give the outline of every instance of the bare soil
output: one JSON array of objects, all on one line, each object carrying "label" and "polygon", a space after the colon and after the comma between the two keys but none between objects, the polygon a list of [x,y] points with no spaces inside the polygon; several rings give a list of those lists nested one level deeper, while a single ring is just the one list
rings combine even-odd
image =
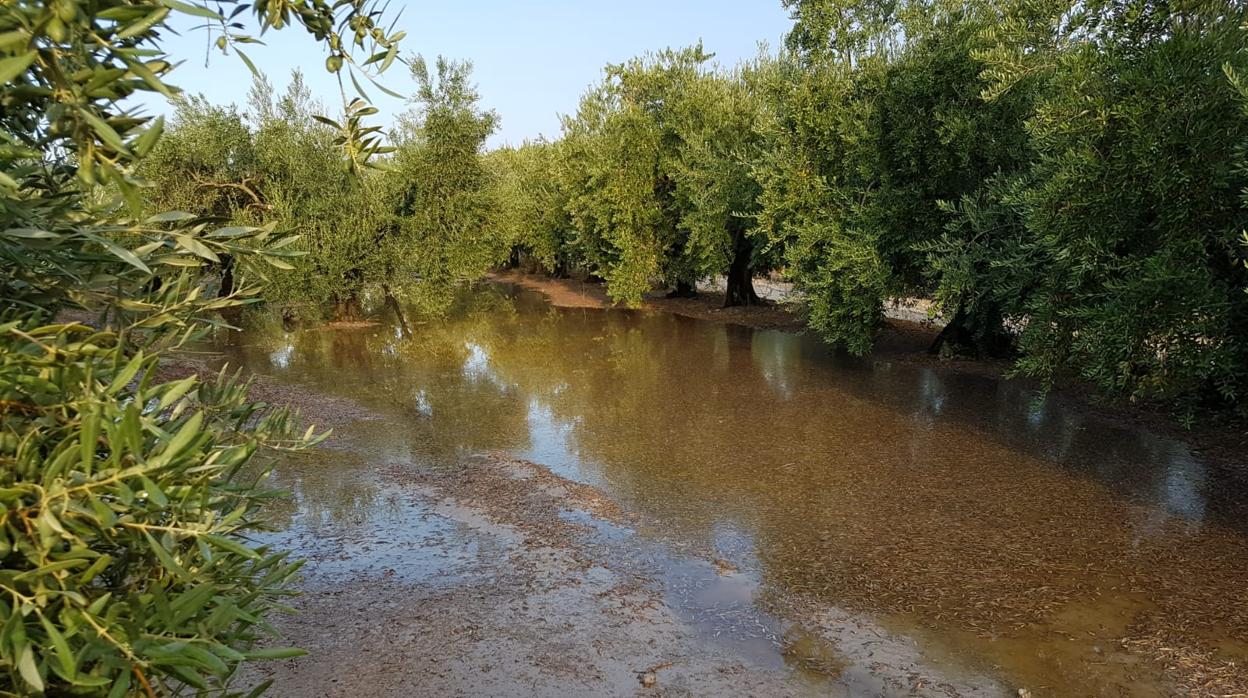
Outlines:
[{"label": "bare soil", "polygon": [[[757,328],[798,331],[804,328],[804,323],[797,313],[797,306],[790,303],[773,302],[747,307],[723,307],[723,294],[701,293],[692,298],[668,298],[660,291],[645,296],[642,308],[711,321]],[[556,307],[587,308],[609,308],[617,306],[607,294],[604,284],[570,278],[560,279],[525,273],[511,268],[488,273],[487,278],[494,281],[513,284],[531,290],[543,293]]]}]

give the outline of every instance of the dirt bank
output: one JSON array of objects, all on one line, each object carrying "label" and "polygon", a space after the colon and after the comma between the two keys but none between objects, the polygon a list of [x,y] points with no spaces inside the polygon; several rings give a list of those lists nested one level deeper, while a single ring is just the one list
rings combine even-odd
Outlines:
[{"label": "dirt bank", "polygon": [[[662,292],[653,292],[645,296],[641,307],[646,310],[759,329],[769,329],[797,333],[804,332],[806,328],[798,303],[784,300],[770,300],[762,305],[743,307],[723,307],[723,293],[705,289],[694,298],[669,298]],[[872,352],[873,357],[904,363],[921,363],[979,373],[999,374],[1009,367],[1005,362],[943,359],[927,353],[940,330],[936,323],[921,319],[924,314],[918,306],[912,303],[891,308]],[[577,308],[610,308],[618,306],[607,296],[604,284],[574,279],[558,279],[511,269],[505,269],[488,274],[486,278],[492,281],[511,284],[544,294],[553,306]],[[783,293],[771,294],[783,298]]]},{"label": "dirt bank", "polygon": [[[702,293],[693,298],[667,298],[661,291],[646,295],[642,305],[644,309],[671,313],[683,316],[756,328],[798,331],[805,327],[793,304],[773,302],[758,306],[723,308],[723,294]],[[558,279],[506,269],[487,274],[489,280],[512,284],[544,294],[556,307],[591,308],[610,308],[616,305],[607,295],[603,284],[573,279]]]}]

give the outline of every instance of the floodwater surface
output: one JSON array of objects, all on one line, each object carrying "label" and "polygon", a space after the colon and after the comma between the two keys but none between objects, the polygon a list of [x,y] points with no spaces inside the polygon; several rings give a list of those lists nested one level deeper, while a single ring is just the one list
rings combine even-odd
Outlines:
[{"label": "floodwater surface", "polygon": [[[740,572],[727,583],[675,569],[666,581],[672,601],[723,642],[801,645],[800,622],[830,611],[867,614],[887,630],[912,638],[921,654],[944,666],[985,674],[1035,695],[1120,695],[1231,694],[1248,686],[1248,608],[1242,595],[1248,576],[1248,488],[1235,469],[1215,468],[1182,443],[1041,399],[1023,384],[929,367],[839,356],[812,338],[639,311],[552,308],[537,296],[505,286],[487,286],[465,296],[446,320],[409,320],[410,337],[393,326],[304,330],[258,329],[222,339],[219,349],[232,364],[359,402],[388,416],[359,428],[380,455],[292,483],[301,516],[374,516],[395,526],[386,496],[354,475],[373,467],[450,468],[482,453],[501,450],[602,490],[625,510],[639,513],[637,537],[673,549],[699,550]],[[836,657],[824,657],[825,670],[835,672]],[[412,564],[437,565],[427,555]]]}]

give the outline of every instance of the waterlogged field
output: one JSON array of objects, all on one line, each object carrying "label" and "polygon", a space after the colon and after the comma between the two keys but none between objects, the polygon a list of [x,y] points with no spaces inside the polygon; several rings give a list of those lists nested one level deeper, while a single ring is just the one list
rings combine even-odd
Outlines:
[{"label": "waterlogged field", "polygon": [[[541,531],[574,530],[566,540],[595,566],[633,570],[688,636],[767,678],[763,688],[778,694],[839,690],[922,692],[932,687],[905,675],[931,670],[941,677],[938,694],[1126,695],[1235,694],[1248,688],[1248,607],[1241,599],[1248,568],[1248,486],[1180,443],[1041,399],[1021,384],[934,368],[838,356],[811,338],[644,312],[552,308],[535,295],[506,286],[486,286],[464,296],[448,320],[409,319],[409,334],[387,324],[288,332],[276,327],[220,338],[220,359],[320,397],[321,405],[351,404],[326,450],[281,464],[274,478],[295,494],[275,515],[275,539],[309,558],[306,618],[286,631],[328,665],[343,650],[317,645],[336,621],[316,618],[318,601],[342,579],[379,578],[396,590],[486,589],[500,572],[468,563],[505,556],[471,524],[493,502],[496,520],[519,516],[521,497],[498,503],[518,483],[572,493]],[[363,664],[392,675],[409,669],[401,647],[422,633],[415,615],[383,641],[394,662]],[[662,686],[666,661],[584,689]],[[575,637],[587,620],[552,601],[540,615]],[[351,602],[342,598],[357,624],[393,611]],[[487,474],[482,459],[506,463],[512,479]],[[524,662],[523,636],[509,636],[508,642]],[[445,604],[485,603],[449,597]]]}]

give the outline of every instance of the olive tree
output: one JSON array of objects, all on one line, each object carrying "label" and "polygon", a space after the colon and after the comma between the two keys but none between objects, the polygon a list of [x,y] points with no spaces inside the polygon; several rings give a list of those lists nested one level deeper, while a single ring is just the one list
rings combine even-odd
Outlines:
[{"label": "olive tree", "polygon": [[[200,96],[177,95],[174,118],[150,154],[139,163],[139,172],[150,185],[143,190],[145,207],[151,213],[175,210],[244,225],[260,225],[265,223],[270,206],[265,199],[251,132],[243,117],[234,108],[212,105]],[[232,255],[223,254],[218,262],[209,262],[205,265],[219,272],[218,295],[227,296],[234,291],[234,268]]]},{"label": "olive tree", "polygon": [[673,169],[680,204],[679,225],[686,233],[681,253],[695,278],[723,274],[726,284],[724,306],[754,305],[762,302],[752,285],[755,273],[772,269],[778,260],[777,247],[765,245],[756,228],[761,188],[754,169],[764,143],[760,131],[763,114],[762,92],[765,67],[748,66],[732,72],[706,74],[683,89],[673,106],[674,131],[681,137]]},{"label": "olive tree", "polygon": [[396,150],[384,183],[393,217],[393,233],[380,241],[381,268],[387,277],[407,280],[406,289],[412,299],[436,310],[451,300],[448,291],[455,283],[475,279],[507,258],[508,244],[500,228],[490,225],[496,193],[483,154],[485,142],[497,127],[498,115],[481,107],[479,95],[471,81],[471,64],[438,58],[432,70],[420,56],[409,64],[418,89],[413,99],[414,109],[404,117],[396,134]]},{"label": "olive tree", "polygon": [[726,73],[709,67],[710,56],[700,45],[680,50],[666,50],[607,67],[604,81],[583,96],[577,115],[564,119],[563,137],[553,157],[556,189],[562,194],[572,232],[564,236],[569,255],[606,280],[608,293],[616,300],[636,304],[656,280],[674,288],[670,296],[695,295],[697,281],[722,274],[728,281],[727,305],[744,305],[760,302],[752,284],[753,273],[772,267],[775,246],[755,245],[759,188],[754,166],[762,141],[758,126],[762,110],[761,83],[750,69]]},{"label": "olive tree", "polygon": [[304,254],[293,262],[294,268],[275,274],[266,298],[286,313],[318,320],[327,315],[341,321],[359,320],[364,313],[364,298],[378,284],[374,277],[384,259],[378,240],[386,235],[389,216],[376,180],[383,175],[374,169],[347,170],[339,166],[339,126],[322,116],[325,107],[314,99],[297,71],[285,91],[277,96],[264,80],[255,83],[248,110],[254,126],[253,146],[265,204],[264,217],[281,228],[299,229],[301,237],[294,247]]},{"label": "olive tree", "polygon": [[[618,302],[637,304],[656,278],[665,276],[665,252],[679,249],[680,233],[676,228],[674,183],[663,167],[664,154],[663,134],[656,121],[639,106],[625,101],[618,80],[611,77],[582,97],[576,116],[563,118],[563,156],[556,175],[568,195],[567,210],[576,233],[572,243],[593,273],[606,280],[608,294]],[[693,280],[687,277],[673,280],[681,292],[691,292]],[[625,69],[618,65],[617,74]]]},{"label": "olive tree", "polygon": [[1015,255],[1007,259],[1025,290],[1026,324],[1021,336],[1021,370],[1049,381],[1071,374],[1090,382],[1106,394],[1136,400],[1158,400],[1177,407],[1190,418],[1197,409],[1241,406],[1248,386],[1248,281],[1240,241],[1248,219],[1243,193],[1248,184],[1242,145],[1248,137],[1248,122],[1231,79],[1246,68],[1244,25],[1248,12],[1243,4],[1199,1],[1174,5],[1129,0],[1053,7],[1047,32],[1029,48],[990,55],[994,91],[1006,95],[1022,81],[1041,79],[1035,112],[1026,123],[1036,156],[1005,202],[1021,222],[1026,234]]},{"label": "olive tree", "polygon": [[[828,339],[860,353],[868,349],[883,318],[883,306],[890,297],[932,294],[949,262],[933,271],[928,254],[955,217],[948,204],[981,191],[995,175],[1020,169],[1029,154],[1023,125],[1028,102],[1014,98],[985,101],[981,94],[988,84],[979,52],[993,43],[985,33],[1005,19],[992,3],[922,1],[891,3],[833,0],[804,0],[791,3],[796,19],[774,93],[775,118],[770,141],[774,153],[764,159],[760,176],[766,180],[763,219],[772,238],[786,241],[791,271],[808,298],[811,324]],[[949,324],[940,340],[974,352],[1009,353],[1011,346],[1003,309],[985,302],[973,305],[954,293],[937,294]]]},{"label": "olive tree", "polygon": [[495,227],[512,250],[512,262],[519,265],[522,255],[537,262],[547,273],[557,276],[565,276],[578,266],[571,237],[572,231],[567,209],[567,194],[556,175],[561,148],[558,142],[536,141],[525,143],[518,147],[504,147],[489,152],[485,157],[495,186],[496,203],[490,226]]}]

